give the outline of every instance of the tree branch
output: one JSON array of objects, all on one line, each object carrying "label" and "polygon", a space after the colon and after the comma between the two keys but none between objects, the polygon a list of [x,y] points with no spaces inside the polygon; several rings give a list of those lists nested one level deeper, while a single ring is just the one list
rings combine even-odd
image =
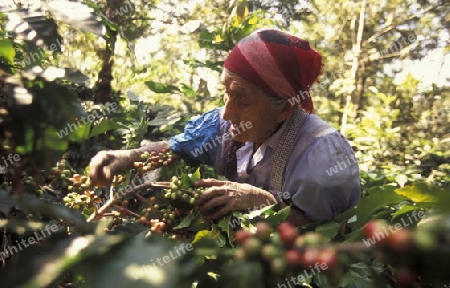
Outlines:
[{"label": "tree branch", "polygon": [[393,23],[387,26],[382,28],[378,31],[376,32],[370,37],[365,41],[362,43],[362,47],[364,47],[368,44],[373,41],[377,38],[386,33],[391,31],[392,30],[396,27],[404,24],[408,22],[413,20],[418,19],[425,14],[442,6],[444,5],[435,5],[437,6],[432,6],[419,13],[417,13],[401,21]]}]

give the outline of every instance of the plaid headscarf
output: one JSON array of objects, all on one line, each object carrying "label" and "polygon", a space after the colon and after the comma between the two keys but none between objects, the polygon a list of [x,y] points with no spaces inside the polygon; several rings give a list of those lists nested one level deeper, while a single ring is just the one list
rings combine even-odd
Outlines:
[{"label": "plaid headscarf", "polygon": [[321,55],[310,47],[308,41],[299,38],[276,29],[263,29],[255,32],[239,41],[236,46],[232,49],[225,62],[224,67],[272,95],[286,99],[290,99],[294,97],[298,97],[297,101],[292,103],[300,103],[301,108],[309,113],[313,113],[313,104],[309,92],[312,84],[315,82],[321,71],[322,64],[321,59]]}]

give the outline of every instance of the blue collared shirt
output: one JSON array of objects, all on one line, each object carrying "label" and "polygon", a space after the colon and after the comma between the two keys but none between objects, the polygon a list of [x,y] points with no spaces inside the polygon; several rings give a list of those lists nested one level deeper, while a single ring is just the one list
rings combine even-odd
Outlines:
[{"label": "blue collared shirt", "polygon": [[[361,196],[359,168],[353,150],[347,141],[337,130],[314,114],[307,114],[297,134],[294,146],[287,160],[282,191],[270,191],[279,199],[290,200],[310,217],[316,220],[328,220],[358,204]],[[224,171],[223,157],[225,152],[222,148],[223,139],[229,135],[230,123],[221,117],[222,108],[217,108],[187,123],[184,132],[171,138],[169,142],[171,149],[192,159],[215,167],[219,174]],[[253,142],[247,142],[236,152],[237,160],[237,182],[246,183],[268,190],[270,182],[272,160],[275,150],[288,121],[287,121],[253,153]]]}]

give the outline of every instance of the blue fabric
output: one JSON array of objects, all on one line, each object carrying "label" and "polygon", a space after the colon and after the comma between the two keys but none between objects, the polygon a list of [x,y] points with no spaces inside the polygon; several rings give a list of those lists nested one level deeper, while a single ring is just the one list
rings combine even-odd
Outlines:
[{"label": "blue fabric", "polygon": [[217,150],[221,142],[217,140],[220,132],[220,118],[221,108],[217,108],[206,113],[195,119],[189,121],[186,125],[183,133],[177,135],[169,139],[169,144],[171,149],[178,154],[189,157],[191,159],[212,166],[214,162]]}]

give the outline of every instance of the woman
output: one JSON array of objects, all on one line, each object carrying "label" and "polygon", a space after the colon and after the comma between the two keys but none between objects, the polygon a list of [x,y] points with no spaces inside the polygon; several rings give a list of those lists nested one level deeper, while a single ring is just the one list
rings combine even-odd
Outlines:
[{"label": "woman", "polygon": [[215,167],[218,173],[226,176],[229,181],[210,179],[200,180],[199,186],[209,187],[196,202],[199,208],[212,219],[218,218],[234,210],[248,210],[279,202],[293,203],[291,212],[287,220],[297,226],[315,221],[328,220],[356,205],[360,198],[360,188],[359,169],[351,147],[343,136],[330,125],[312,113],[313,107],[309,93],[311,85],[317,80],[322,66],[320,54],[313,50],[307,41],[275,29],[261,29],[244,38],[234,47],[225,61],[222,81],[226,88],[225,106],[211,111],[188,123],[183,133],[171,138],[168,142],[157,142],[138,149],[122,151],[101,151],[91,161],[91,179],[94,184],[105,185],[112,177],[140,159],[140,154],[146,151],[169,149],[181,155]]}]

